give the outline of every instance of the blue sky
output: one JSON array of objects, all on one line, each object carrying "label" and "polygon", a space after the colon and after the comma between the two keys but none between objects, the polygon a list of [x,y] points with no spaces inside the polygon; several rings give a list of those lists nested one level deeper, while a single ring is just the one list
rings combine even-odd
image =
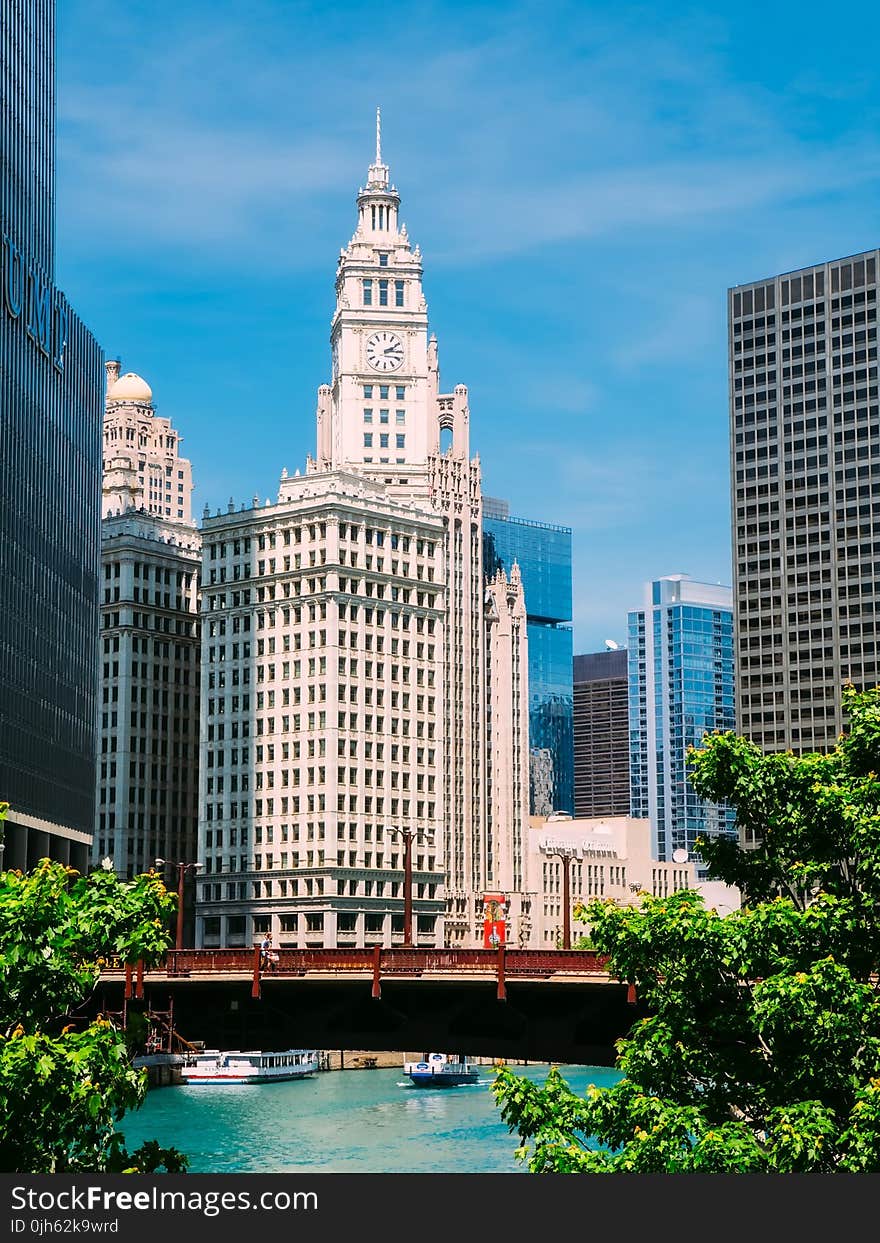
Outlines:
[{"label": "blue sky", "polygon": [[481,454],[486,492],[509,499],[514,515],[570,525],[574,532],[574,650],[598,650],[606,637],[624,639],[626,610],[640,603],[643,582],[668,572],[730,582],[726,311],[727,286],[880,245],[880,5],[853,3],[839,22],[827,7],[808,3],[661,5],[592,2],[371,4],[201,0],[62,0],[59,4],[58,280],[109,354],[150,381],[159,410],[181,430],[196,478],[195,509],[274,495],[282,466],[294,471],[314,449],[315,389],[329,378],[328,337],[336,257],[355,227],[354,197],[373,153],[375,106],[383,111],[383,153],[402,195],[402,217],[422,249],[431,326],[439,338],[442,387],[469,384],[473,449]]}]

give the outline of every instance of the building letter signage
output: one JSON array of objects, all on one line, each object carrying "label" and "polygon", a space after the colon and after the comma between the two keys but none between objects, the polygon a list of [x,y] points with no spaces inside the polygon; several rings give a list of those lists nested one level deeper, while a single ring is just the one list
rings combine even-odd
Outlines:
[{"label": "building letter signage", "polygon": [[67,306],[62,296],[59,292],[56,296],[54,320],[54,337],[53,364],[59,372],[63,372],[69,329],[69,316]]},{"label": "building letter signage", "polygon": [[23,309],[25,289],[25,268],[22,254],[8,236],[4,234],[3,239],[5,276],[4,277],[4,298],[7,311],[10,316],[17,318]]},{"label": "building letter signage", "polygon": [[29,274],[29,315],[27,329],[28,333],[46,355],[50,353],[50,338],[52,326],[51,303],[51,287],[45,284],[38,274],[32,271]]},{"label": "building letter signage", "polygon": [[23,254],[8,235],[3,234],[2,288],[2,298],[8,315],[13,319],[21,319],[27,299],[27,315],[26,330],[29,336],[44,354],[51,359],[56,370],[63,372],[69,331],[69,312],[63,295],[36,270],[28,267]]}]

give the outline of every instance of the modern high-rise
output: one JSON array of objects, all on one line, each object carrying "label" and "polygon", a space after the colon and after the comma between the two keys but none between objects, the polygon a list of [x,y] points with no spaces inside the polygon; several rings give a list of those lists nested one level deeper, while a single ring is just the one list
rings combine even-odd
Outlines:
[{"label": "modern high-rise", "polygon": [[877,300],[880,251],[874,250],[731,288],[728,295],[732,523],[737,670],[738,729],[767,751],[827,751],[845,726],[840,694],[847,681],[864,688],[878,683],[878,629],[880,622],[880,415],[877,362]]},{"label": "modern high-rise", "polygon": [[95,708],[100,547],[102,352],[54,283],[55,141],[55,5],[49,0],[31,0],[26,4],[4,4],[0,35],[0,260],[0,576],[4,602],[0,615],[0,798],[11,805],[5,832],[4,866],[27,868],[46,855],[80,868],[86,865],[94,818]]},{"label": "modern high-rise", "polygon": [[573,671],[574,813],[578,818],[600,816],[628,816],[630,807],[628,681],[627,651],[619,649],[574,656]]},{"label": "modern high-rise", "polygon": [[478,458],[470,456],[467,388],[441,392],[436,338],[429,338],[420,251],[398,219],[399,195],[382,160],[377,126],[377,156],[358,195],[356,232],[338,258],[330,338],[331,381],[318,389],[316,455],[291,476],[284,470],[276,501],[219,512],[203,520],[200,857],[206,864],[197,895],[198,944],[245,944],[267,929],[284,945],[399,944],[404,934],[406,853],[411,850],[414,941],[427,945],[482,943],[484,895],[503,893],[510,938],[526,944],[531,936],[530,896],[526,877],[528,797],[528,640],[520,572],[483,577],[481,472]]},{"label": "modern high-rise", "polygon": [[516,563],[522,578],[527,616],[529,665],[530,814],[547,816],[555,811],[573,811],[572,670],[572,562],[571,531],[569,527],[511,517],[508,502],[484,496],[483,523],[484,572],[489,579],[502,567],[508,575]]},{"label": "modern high-rise", "polygon": [[730,587],[693,581],[686,575],[669,575],[646,585],[643,607],[628,613],[628,653],[631,815],[652,821],[652,856],[659,861],[674,861],[677,850],[697,859],[696,837],[723,834],[736,835],[734,809],[703,802],[688,781],[688,748],[700,746],[706,733],[734,729],[734,672],[732,594]]},{"label": "modern high-rise", "polygon": [[201,537],[191,518],[192,471],[189,461],[179,455],[180,438],[168,419],[156,417],[150,386],[133,372],[120,377],[117,362],[108,362],[104,429],[99,732],[95,832],[92,861],[110,857],[119,875],[130,875],[150,868],[158,856],[172,863],[197,861],[200,644],[198,611]]}]

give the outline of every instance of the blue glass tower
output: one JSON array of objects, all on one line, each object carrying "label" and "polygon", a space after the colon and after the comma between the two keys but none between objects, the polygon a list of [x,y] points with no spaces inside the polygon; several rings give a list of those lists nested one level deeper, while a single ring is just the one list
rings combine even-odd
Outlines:
[{"label": "blue glass tower", "polygon": [[0,799],[10,802],[3,866],[26,868],[46,855],[83,868],[93,828],[103,394],[103,353],[54,284],[55,0],[30,0],[25,4],[4,3],[0,34],[0,427],[0,580],[3,584],[3,607],[0,611]]},{"label": "blue glass tower", "polygon": [[491,579],[500,567],[509,575],[514,562],[518,562],[523,582],[528,625],[529,719],[532,815],[546,815],[553,811],[573,811],[573,709],[571,528],[510,517],[507,503],[484,497],[483,531],[484,573]]},{"label": "blue glass tower", "polygon": [[645,606],[628,614],[628,664],[631,815],[652,820],[652,854],[661,861],[671,861],[675,850],[683,849],[696,858],[695,841],[698,836],[723,833],[736,837],[735,813],[729,808],[708,804],[698,798],[688,779],[687,749],[699,745],[707,732],[735,728],[732,593],[729,587],[695,582],[682,574],[660,578],[646,587]]}]

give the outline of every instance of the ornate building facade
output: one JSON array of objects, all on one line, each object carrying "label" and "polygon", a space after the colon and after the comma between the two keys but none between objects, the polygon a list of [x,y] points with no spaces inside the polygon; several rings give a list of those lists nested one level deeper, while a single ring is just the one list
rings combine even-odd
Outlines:
[{"label": "ornate building facade", "polygon": [[331,335],[331,382],[318,390],[316,452],[303,475],[283,476],[276,502],[204,518],[201,856],[207,865],[198,890],[197,927],[200,945],[243,944],[268,929],[282,945],[391,944],[404,938],[404,847],[411,847],[415,943],[470,944],[482,938],[483,894],[504,888],[511,937],[529,939],[530,919],[525,850],[528,802],[527,638],[519,572],[489,584],[482,572],[482,495],[479,459],[470,455],[467,388],[441,392],[436,339],[429,338],[421,256],[399,221],[399,195],[381,158],[377,125],[377,157],[357,198],[357,231],[339,256]]},{"label": "ornate building facade", "polygon": [[158,857],[174,862],[196,862],[197,828],[199,693],[199,601],[200,535],[191,518],[191,464],[179,455],[179,437],[168,420],[155,418],[151,387],[133,372],[119,378],[117,362],[106,363],[107,379],[104,437],[100,662],[96,814],[92,862],[110,857],[118,873],[127,876],[150,868]]},{"label": "ornate building facade", "polygon": [[105,365],[107,376],[106,404],[103,427],[103,468],[102,517],[132,508],[172,521],[191,525],[192,468],[190,462],[179,455],[179,437],[169,420],[156,416],[151,387],[139,376],[132,372],[119,376],[119,361],[110,359]]}]

